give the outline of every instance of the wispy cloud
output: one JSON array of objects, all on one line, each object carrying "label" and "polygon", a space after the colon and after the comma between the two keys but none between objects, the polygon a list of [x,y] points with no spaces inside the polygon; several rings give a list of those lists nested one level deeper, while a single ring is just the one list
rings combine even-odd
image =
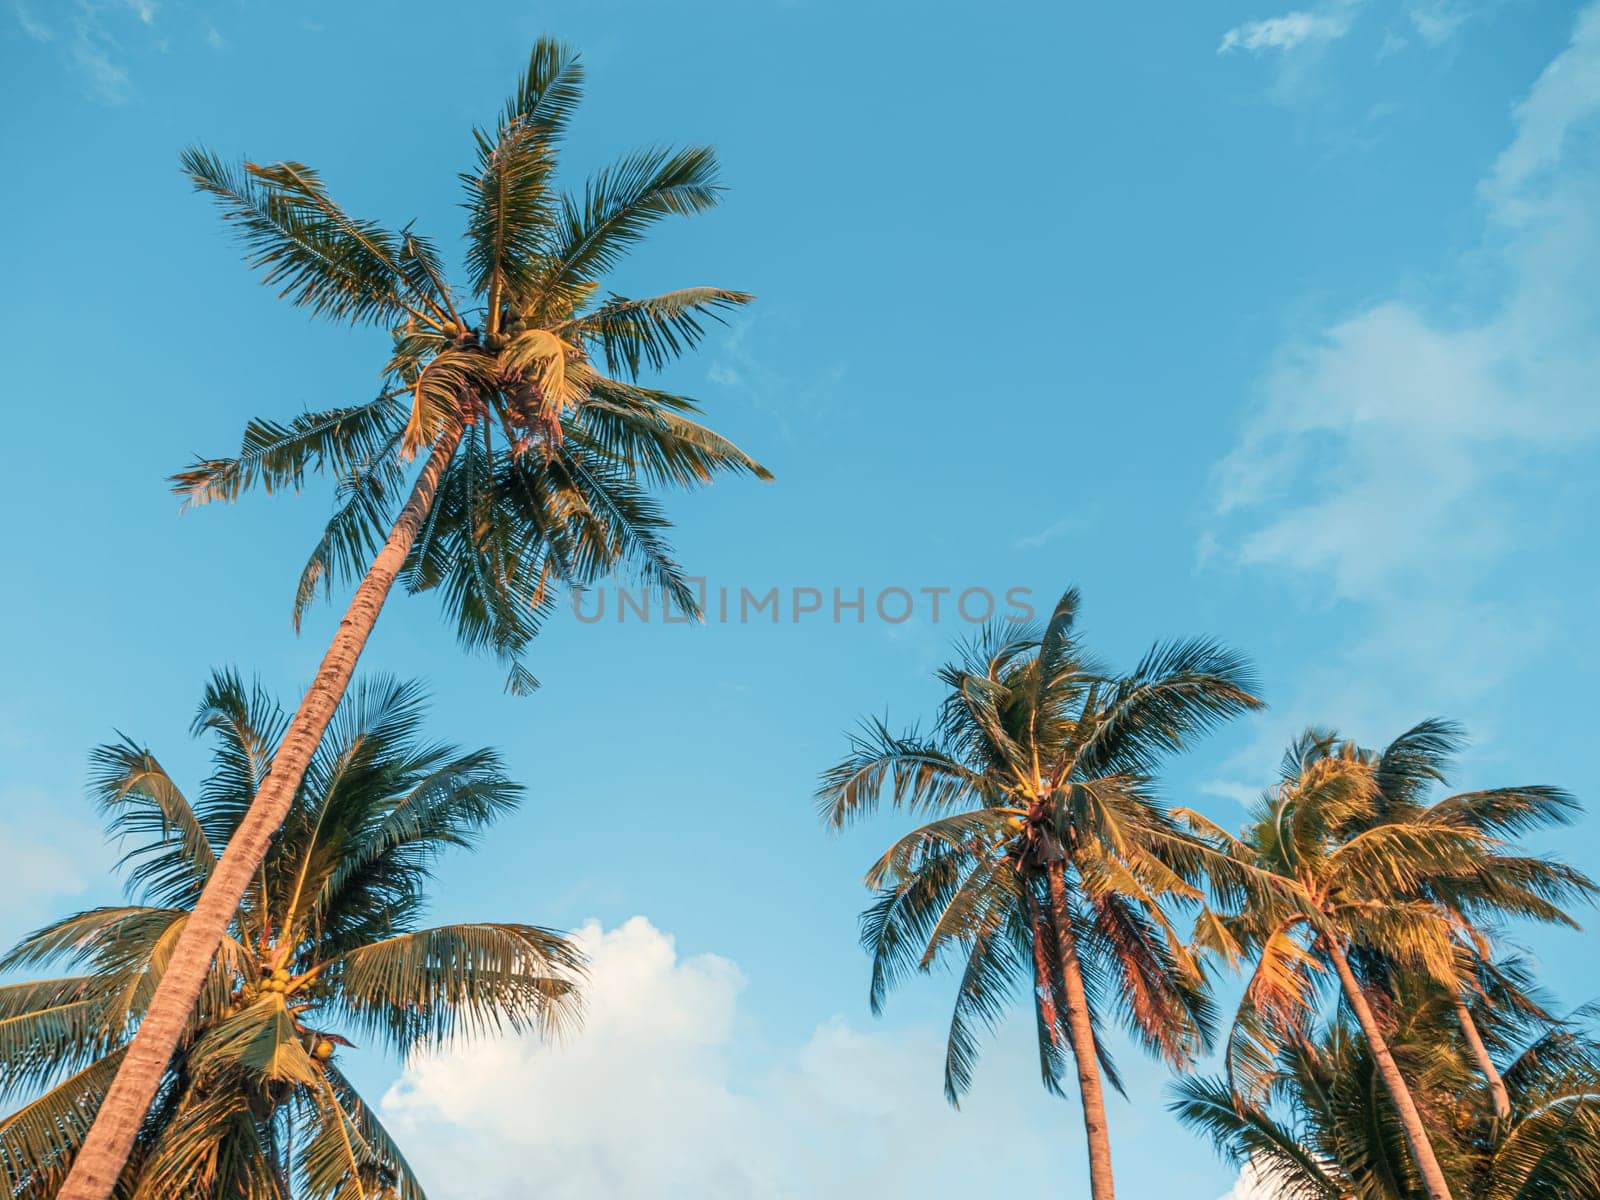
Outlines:
[{"label": "wispy cloud", "polygon": [[[1578,532],[1560,527],[1562,464],[1593,448],[1600,426],[1593,382],[1600,377],[1600,300],[1591,283],[1600,268],[1600,174],[1591,157],[1567,152],[1600,127],[1600,5],[1582,13],[1571,42],[1516,107],[1516,134],[1483,184],[1485,243],[1473,256],[1451,266],[1435,293],[1386,299],[1290,339],[1263,382],[1261,402],[1216,470],[1212,556],[1304,586],[1305,593],[1362,613],[1361,628],[1328,657],[1326,676],[1301,683],[1305,704],[1292,700],[1279,711],[1299,717],[1315,696],[1323,719],[1384,718],[1413,719],[1439,711],[1465,716],[1460,707],[1503,681],[1549,642],[1562,617],[1552,602],[1517,592],[1511,555],[1559,549]],[[1379,695],[1369,680],[1399,675],[1408,682],[1404,696]],[[1468,284],[1488,278],[1495,286],[1468,307],[1461,299]]]},{"label": "wispy cloud", "polygon": [[1341,5],[1322,11],[1293,11],[1277,16],[1246,22],[1227,31],[1222,37],[1217,49],[1219,55],[1237,51],[1259,54],[1272,51],[1287,52],[1308,44],[1327,43],[1343,37],[1350,31],[1353,15],[1349,5]]},{"label": "wispy cloud", "polygon": [[770,312],[736,318],[729,322],[727,335],[717,347],[707,370],[707,380],[734,393],[741,402],[752,403],[770,414],[786,442],[794,439],[791,414],[803,413],[811,420],[819,420],[838,405],[839,385],[847,373],[845,363],[820,361],[799,377],[773,365],[779,353],[768,350],[763,341],[764,331],[775,318]]},{"label": "wispy cloud", "polygon": [[26,35],[34,40],[42,43],[52,41],[55,35],[54,30],[37,17],[29,6],[22,0],[13,0],[12,9],[19,26]]},{"label": "wispy cloud", "polygon": [[1076,516],[1063,518],[1033,533],[1016,537],[1012,543],[1013,548],[1019,550],[1034,550],[1041,549],[1083,529],[1085,520]]},{"label": "wispy cloud", "polygon": [[1569,191],[1558,176],[1574,137],[1590,131],[1600,110],[1600,6],[1592,6],[1581,14],[1569,46],[1546,67],[1529,93],[1516,107],[1516,136],[1500,155],[1481,189],[1494,214],[1503,222],[1518,225],[1543,214],[1548,217]]},{"label": "wispy cloud", "polygon": [[[170,41],[160,27],[175,24],[169,13],[163,22],[164,6],[155,0],[74,0],[46,10],[46,17],[27,0],[11,0],[11,10],[18,25],[34,42],[55,44],[84,86],[89,98],[113,106],[127,103],[135,93],[131,63],[141,51],[167,49]],[[188,23],[211,48],[221,48],[221,34],[212,23]],[[185,25],[180,11],[178,25]]]}]

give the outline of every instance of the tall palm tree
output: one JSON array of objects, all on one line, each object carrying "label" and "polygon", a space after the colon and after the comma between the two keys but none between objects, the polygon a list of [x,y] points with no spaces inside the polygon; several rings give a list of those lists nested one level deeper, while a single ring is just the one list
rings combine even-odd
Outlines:
[{"label": "tall palm tree", "polygon": [[[1513,1022],[1511,1028],[1491,1024],[1492,1036],[1514,1047],[1504,1078],[1511,1111],[1500,1117],[1491,1103],[1471,1104],[1474,1053],[1463,1039],[1440,1039],[1452,1022],[1449,999],[1436,991],[1398,1009],[1391,1043],[1429,1116],[1442,1156],[1450,1163],[1461,1200],[1563,1200],[1600,1193],[1600,1045],[1582,1012],[1573,1022]],[[1393,1103],[1385,1092],[1371,1047],[1342,1013],[1311,1039],[1289,1041],[1276,1050],[1274,1085],[1268,1097],[1241,1096],[1222,1078],[1192,1078],[1177,1082],[1172,1110],[1238,1165],[1246,1165],[1278,1195],[1297,1200],[1424,1200],[1425,1195]],[[1520,974],[1519,964],[1495,964],[1500,973]],[[1490,1022],[1507,1009],[1493,1009]]]},{"label": "tall palm tree", "polygon": [[[434,245],[407,227],[395,232],[349,215],[333,201],[315,170],[293,161],[234,168],[203,149],[186,152],[183,163],[197,188],[213,197],[265,276],[290,301],[334,320],[392,326],[395,344],[378,397],[366,403],[249,425],[238,457],[200,462],[174,480],[189,503],[234,499],[248,489],[298,487],[309,472],[328,472],[338,481],[340,503],[301,576],[295,620],[320,589],[358,580],[338,629],[283,739],[269,775],[210,878],[64,1191],[64,1200],[105,1200],[135,1139],[230,919],[282,821],[393,583],[438,592],[468,647],[489,649],[509,664],[513,692],[535,686],[520,658],[559,586],[582,586],[618,568],[632,569],[686,613],[697,612],[693,593],[663,542],[664,518],[649,492],[650,485],[697,485],[722,472],[767,473],[736,447],[692,419],[693,401],[639,385],[639,372],[664,365],[700,342],[707,320],[751,299],[740,291],[694,286],[643,299],[599,295],[599,282],[660,219],[709,209],[719,198],[714,153],[707,148],[641,151],[595,174],[580,193],[561,194],[554,180],[561,135],[582,91],[577,57],[543,40],[494,128],[476,132],[476,162],[462,177],[467,211],[465,287],[452,289]],[[408,467],[420,454],[423,463],[406,495]]]},{"label": "tall palm tree", "polygon": [[1102,1074],[1121,1090],[1100,1031],[1114,1016],[1149,1050],[1182,1065],[1208,1040],[1211,1008],[1200,966],[1171,924],[1170,906],[1200,900],[1199,877],[1208,853],[1172,823],[1154,796],[1154,774],[1164,757],[1235,714],[1260,706],[1244,659],[1210,640],[1190,640],[1155,646],[1126,676],[1109,673],[1085,653],[1074,630],[1079,593],[1065,593],[1043,632],[997,622],[938,676],[949,690],[931,736],[896,734],[877,721],[856,737],[850,755],[824,775],[817,797],[825,820],[837,828],[874,810],[885,796],[894,807],[933,818],[895,843],[866,876],[879,897],[862,917],[863,941],[873,958],[870,1000],[875,1013],[904,975],[949,957],[960,960],[961,977],[947,1044],[944,1091],[954,1105],[970,1085],[981,1033],[1001,1020],[1019,980],[1032,995],[1044,1086],[1058,1095],[1069,1068],[1076,1073],[1088,1143],[1092,1196],[1110,1200],[1114,1193]]},{"label": "tall palm tree", "polygon": [[[421,928],[432,872],[442,850],[470,846],[522,796],[491,750],[467,751],[422,739],[423,699],[416,685],[370,679],[347,695],[295,795],[285,824],[237,907],[148,1113],[139,1124],[131,1158],[119,1171],[115,1193],[130,1200],[291,1200],[424,1200],[401,1152],[338,1064],[346,1033],[380,1042],[402,1056],[421,1045],[497,1028],[557,1031],[575,1018],[583,964],[575,948],[550,930],[522,924],[480,923]],[[92,790],[114,836],[132,844],[123,860],[131,902],[75,914],[29,935],[0,961],[0,971],[57,965],[56,977],[0,987],[0,1099],[28,1101],[0,1122],[0,1178],[5,1196],[39,1200],[55,1195],[166,972],[221,853],[256,797],[288,722],[264,692],[225,672],[210,680],[194,725],[215,737],[214,768],[191,803],[148,750],[127,739],[93,752]]]},{"label": "tall palm tree", "polygon": [[1259,890],[1244,903],[1220,898],[1221,917],[1206,916],[1196,940],[1237,962],[1246,953],[1257,956],[1229,1038],[1226,1062],[1230,1087],[1253,1100],[1270,1090],[1276,1048],[1286,1041],[1305,1041],[1316,1012],[1320,982],[1331,973],[1369,1048],[1428,1198],[1450,1200],[1451,1192],[1425,1117],[1389,1045],[1385,993],[1372,979],[1374,964],[1382,964],[1382,978],[1414,976],[1453,998],[1464,987],[1459,914],[1486,911],[1538,914],[1584,891],[1582,878],[1571,871],[1535,869],[1540,861],[1514,854],[1486,830],[1495,823],[1487,814],[1498,811],[1512,827],[1525,818],[1508,815],[1528,797],[1480,800],[1474,792],[1427,807],[1402,798],[1402,789],[1382,772],[1382,759],[1326,731],[1310,730],[1287,751],[1277,785],[1258,802],[1242,835],[1236,838],[1189,810],[1176,814],[1218,849],[1254,869],[1277,876],[1281,887]]}]

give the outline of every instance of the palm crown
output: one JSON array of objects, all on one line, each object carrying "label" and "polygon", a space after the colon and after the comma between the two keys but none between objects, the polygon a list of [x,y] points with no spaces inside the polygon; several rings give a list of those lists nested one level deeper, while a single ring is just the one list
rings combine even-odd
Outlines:
[{"label": "palm crown", "polygon": [[[495,754],[423,741],[421,692],[415,685],[375,679],[348,695],[295,798],[293,808],[225,937],[117,1191],[137,1200],[211,1194],[250,1200],[423,1196],[400,1151],[336,1063],[346,1034],[380,1041],[401,1056],[422,1043],[499,1028],[554,1032],[576,1019],[581,957],[565,939],[543,928],[507,922],[420,928],[435,861],[449,847],[471,847],[489,824],[518,804],[522,789],[507,779]],[[195,899],[261,781],[286,717],[262,692],[225,673],[212,678],[194,724],[215,739],[214,769],[191,804],[149,751],[126,739],[94,751],[92,787],[113,836],[133,842],[122,862],[137,902],[78,913],[29,935],[0,962],[5,970],[60,963],[63,977],[0,987],[0,1098],[33,1097],[0,1124],[0,1174],[9,1196],[53,1196],[158,982]]]},{"label": "palm crown", "polygon": [[1427,797],[1459,743],[1459,731],[1444,721],[1417,725],[1378,754],[1323,730],[1309,730],[1285,753],[1278,784],[1259,800],[1242,835],[1236,839],[1190,811],[1180,814],[1213,843],[1284,885],[1256,892],[1239,910],[1205,922],[1200,939],[1231,957],[1248,950],[1258,955],[1236,1023],[1228,1065],[1242,1091],[1266,1082],[1272,1040],[1297,1032],[1311,1018],[1326,954],[1336,949],[1368,984],[1394,972],[1432,982],[1452,993],[1478,988],[1470,936],[1478,921],[1509,916],[1572,923],[1561,904],[1592,894],[1593,886],[1579,871],[1557,861],[1521,854],[1502,835],[1568,819],[1575,806],[1566,792],[1541,785],[1458,793],[1430,804]]},{"label": "palm crown", "polygon": [[406,561],[403,579],[412,591],[438,589],[465,645],[489,648],[512,668],[508,686],[519,693],[536,685],[520,659],[558,585],[581,586],[619,568],[632,569],[685,612],[697,613],[695,597],[663,539],[666,523],[648,485],[695,486],[724,471],[768,474],[743,452],[693,419],[695,401],[640,385],[641,371],[661,368],[701,341],[707,321],[752,297],[717,287],[689,287],[642,299],[600,294],[601,281],[658,220],[710,209],[720,198],[714,153],[706,147],[638,152],[598,172],[579,193],[562,193],[555,179],[562,134],[582,93],[578,57],[543,39],[493,130],[476,131],[476,161],[461,177],[467,210],[465,287],[452,288],[436,246],[408,226],[395,232],[345,213],[310,167],[292,162],[234,168],[206,150],[189,150],[183,162],[196,187],[214,198],[265,275],[292,302],[335,320],[392,326],[395,345],[378,396],[370,402],[249,424],[238,457],[200,461],[173,479],[190,504],[232,499],[250,487],[298,487],[308,471],[330,471],[339,481],[339,505],[301,575],[294,608],[296,622],[319,590],[360,575],[385,534],[404,491],[407,461],[426,448],[446,457],[435,497]]},{"label": "palm crown", "polygon": [[[1600,1050],[1588,1011],[1567,1022],[1540,1015],[1531,1020],[1509,1002],[1484,1008],[1485,1034],[1506,1050],[1507,1114],[1497,1118],[1487,1106],[1462,1102],[1475,1093],[1472,1055],[1462,1041],[1440,1035],[1451,1026],[1450,1003],[1437,991],[1424,991],[1393,1010],[1392,1044],[1463,1200],[1561,1200],[1600,1193],[1600,1099],[1592,1084],[1600,1072]],[[1408,1155],[1403,1129],[1384,1090],[1371,1048],[1343,1013],[1309,1038],[1284,1043],[1275,1054],[1275,1080],[1269,1096],[1250,1099],[1232,1091],[1224,1078],[1191,1078],[1178,1082],[1172,1110],[1236,1163],[1246,1164],[1279,1195],[1296,1200],[1421,1200],[1425,1194]],[[1538,998],[1525,963],[1515,958],[1493,963],[1490,972],[1523,999]]]},{"label": "palm crown", "polygon": [[[1556,788],[1513,788],[1461,794],[1427,805],[1426,790],[1442,776],[1442,757],[1453,745],[1453,728],[1425,722],[1378,755],[1325,731],[1309,730],[1286,752],[1277,785],[1260,799],[1238,839],[1190,812],[1182,815],[1221,851],[1276,882],[1204,919],[1198,940],[1234,960],[1247,953],[1256,957],[1230,1036],[1226,1064],[1230,1088],[1251,1103],[1269,1092],[1280,1046],[1309,1039],[1323,979],[1331,972],[1373,1055],[1428,1195],[1443,1200],[1452,1194],[1424,1111],[1388,1045],[1388,984],[1396,980],[1458,1000],[1472,984],[1473,964],[1461,937],[1483,915],[1514,915],[1566,920],[1559,904],[1593,888],[1581,874],[1560,864],[1517,853],[1497,835],[1558,818],[1571,804]],[[1476,1022],[1458,1005],[1463,1035],[1475,1036]]]},{"label": "palm crown", "polygon": [[[871,1000],[875,1012],[898,980],[947,956],[960,960],[960,981],[947,1044],[945,1089],[953,1103],[970,1085],[980,1034],[1000,1021],[1020,979],[1033,997],[1044,1084],[1059,1093],[1072,1051],[1087,1109],[1099,1109],[1099,1068],[1118,1082],[1097,1029],[1113,1014],[1148,1048],[1174,1063],[1185,1063],[1207,1038],[1209,1007],[1199,967],[1170,922],[1168,906],[1199,900],[1198,878],[1209,852],[1171,823],[1153,794],[1153,775],[1162,759],[1217,723],[1257,705],[1245,661],[1212,641],[1196,640],[1157,646],[1127,676],[1108,673],[1085,653],[1074,630],[1079,595],[1069,590],[1042,631],[996,624],[939,676],[949,690],[932,735],[896,734],[877,722],[857,737],[851,755],[824,775],[818,796],[825,818],[836,827],[872,809],[886,794],[896,806],[934,818],[897,841],[867,874],[879,897],[862,917],[862,939],[873,958]],[[1103,1112],[1089,1115],[1091,1144],[1103,1129]],[[1109,1194],[1109,1179],[1101,1179],[1095,1195]]]}]

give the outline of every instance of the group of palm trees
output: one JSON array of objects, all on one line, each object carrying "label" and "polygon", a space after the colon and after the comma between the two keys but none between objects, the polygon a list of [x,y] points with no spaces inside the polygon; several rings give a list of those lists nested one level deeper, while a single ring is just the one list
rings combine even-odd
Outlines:
[{"label": "group of palm trees", "polygon": [[1585,1011],[1558,1018],[1522,961],[1497,943],[1507,919],[1575,925],[1568,909],[1600,890],[1575,867],[1519,849],[1517,834],[1570,822],[1578,806],[1563,790],[1545,786],[1500,787],[1429,800],[1463,741],[1454,724],[1428,719],[1375,753],[1321,729],[1297,739],[1237,836],[1188,808],[1166,809],[1154,791],[1162,760],[1217,724],[1260,705],[1243,659],[1209,640],[1158,644],[1126,675],[1110,671],[1087,654],[1074,631],[1080,597],[1069,590],[1041,631],[996,624],[939,673],[948,692],[927,734],[868,724],[817,792],[825,821],[838,827],[887,803],[926,819],[890,847],[866,876],[877,898],[861,919],[862,941],[872,957],[872,1008],[904,977],[950,961],[959,980],[947,1042],[944,1089],[953,1104],[969,1087],[981,1039],[1026,995],[1035,1021],[1043,1086],[1057,1094],[1075,1073],[1086,1133],[1091,1197],[1110,1200],[1114,1193],[1104,1083],[1121,1089],[1104,1030],[1112,1018],[1145,1049],[1181,1070],[1212,1046],[1217,1023],[1212,981],[1219,970],[1244,969],[1242,996],[1225,1030],[1221,1078],[1180,1081],[1174,1111],[1284,1196],[1339,1200],[1564,1200],[1600,1196],[1600,1049]]},{"label": "group of palm trees", "polygon": [[[0,961],[0,973],[56,968],[52,977],[0,987],[1,1182],[11,1198],[418,1200],[424,1195],[395,1142],[338,1066],[349,1032],[396,1050],[496,1029],[554,1032],[579,1017],[583,955],[557,932],[515,922],[418,927],[437,855],[466,846],[521,797],[494,753],[427,742],[419,687],[382,678],[351,686],[358,657],[394,584],[441,597],[464,645],[501,658],[513,693],[536,687],[522,656],[558,593],[631,570],[694,615],[696,596],[670,554],[652,487],[694,487],[729,472],[768,477],[760,464],[694,419],[694,401],[638,383],[700,342],[708,322],[752,298],[728,289],[694,286],[641,299],[599,293],[601,280],[660,219],[704,211],[719,199],[715,160],[708,148],[638,152],[565,192],[556,185],[557,152],[583,83],[575,54],[542,40],[504,111],[476,136],[466,189],[466,280],[454,287],[432,242],[349,215],[303,163],[233,166],[201,149],[184,155],[184,169],[243,239],[250,262],[291,302],[333,320],[392,329],[393,348],[372,401],[248,425],[239,455],[196,463],[172,481],[191,505],[332,477],[339,501],[301,576],[293,614],[342,583],[355,590],[310,686],[291,711],[228,671],[211,678],[194,725],[215,743],[214,767],[190,800],[146,747],[125,739],[93,752],[91,790],[120,842],[130,903],[78,913],[34,932]],[[1217,967],[1252,965],[1225,1043],[1224,1077],[1179,1084],[1178,1115],[1294,1195],[1405,1200],[1600,1195],[1600,1051],[1579,1015],[1558,1018],[1522,962],[1499,949],[1497,920],[1560,921],[1596,888],[1575,869],[1519,851],[1511,837],[1572,816],[1571,798],[1549,787],[1498,789],[1427,801],[1459,739],[1453,726],[1425,722],[1376,754],[1320,732],[1305,736],[1241,836],[1157,800],[1157,769],[1201,733],[1260,704],[1242,657],[1206,640],[1158,646],[1129,674],[1108,673],[1077,642],[1073,591],[1040,631],[1000,622],[941,676],[950,692],[928,736],[870,725],[820,787],[826,820],[839,826],[886,800],[928,820],[893,845],[867,876],[877,896],[863,918],[875,1010],[904,976],[953,957],[961,974],[944,1071],[952,1103],[969,1087],[982,1038],[1019,990],[1032,1000],[1044,1086],[1059,1094],[1074,1075],[1083,1110],[1094,1200],[1113,1195],[1104,1086],[1121,1087],[1104,1039],[1108,1017],[1177,1068],[1213,1044]]]}]

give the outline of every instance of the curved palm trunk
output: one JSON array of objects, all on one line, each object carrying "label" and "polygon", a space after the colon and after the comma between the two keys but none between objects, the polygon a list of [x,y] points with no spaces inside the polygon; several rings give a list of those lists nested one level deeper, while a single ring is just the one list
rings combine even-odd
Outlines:
[{"label": "curved palm trunk", "polygon": [[1503,1078],[1494,1064],[1470,1011],[1462,997],[1458,993],[1455,998],[1455,1008],[1462,1035],[1479,1070],[1488,1084],[1495,1117],[1501,1121],[1511,1116],[1511,1105],[1508,1091]]},{"label": "curved palm trunk", "polygon": [[460,441],[460,430],[436,443],[410,495],[352,599],[314,677],[280,743],[267,776],[202,891],[151,1001],[56,1200],[108,1200],[123,1168],[202,987],[213,958],[247,888],[291,806],[295,794],[323,734],[352,677],[357,662],[387,596],[432,505],[440,479]]},{"label": "curved palm trunk", "polygon": [[1370,1005],[1352,970],[1342,947],[1327,938],[1329,953],[1346,998],[1358,1020],[1382,1079],[1398,1114],[1404,1134],[1430,1200],[1452,1200],[1451,1193],[1412,1095],[1394,1059],[1382,1030]]},{"label": "curved palm trunk", "polygon": [[1050,864],[1048,872],[1054,930],[1060,953],[1060,967],[1066,1027],[1073,1051],[1088,1147],[1091,1200],[1115,1200],[1108,1125],[1094,1031],[1075,938],[1072,930],[1063,863]]}]

